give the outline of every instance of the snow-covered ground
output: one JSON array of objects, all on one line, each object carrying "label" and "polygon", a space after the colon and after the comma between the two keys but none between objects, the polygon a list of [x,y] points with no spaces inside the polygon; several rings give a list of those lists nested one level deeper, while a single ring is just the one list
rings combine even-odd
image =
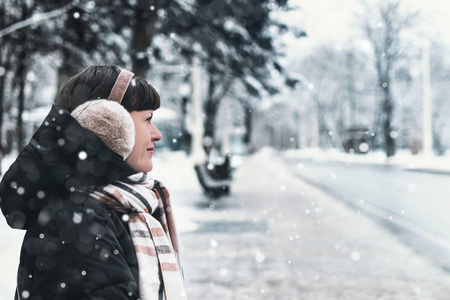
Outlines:
[{"label": "snow-covered ground", "polygon": [[410,169],[420,169],[433,170],[445,172],[450,172],[450,156],[428,156],[420,154],[416,155],[412,155],[409,150],[402,149],[398,150],[395,156],[387,158],[383,151],[370,152],[366,154],[351,154],[335,149],[330,149],[326,150],[315,148],[306,148],[308,149],[292,150],[286,151],[285,154],[288,157],[295,157],[317,161],[337,161],[352,164],[381,164],[396,165]]},{"label": "snow-covered ground", "polygon": [[11,229],[6,223],[5,219],[2,215],[0,218],[0,240],[2,241],[0,244],[0,256],[1,260],[0,265],[0,299],[5,300],[14,299],[14,293],[16,285],[16,277],[19,261],[20,249],[23,237],[25,232]]},{"label": "snow-covered ground", "polygon": [[[17,269],[19,262],[20,249],[23,237],[25,232],[20,230],[12,230],[7,224],[5,219],[2,214],[0,217],[0,240],[2,241],[0,244],[0,299],[14,299],[14,294],[16,283],[16,279]],[[16,154],[5,157],[2,161],[2,174],[4,174],[9,167],[14,162]]]}]

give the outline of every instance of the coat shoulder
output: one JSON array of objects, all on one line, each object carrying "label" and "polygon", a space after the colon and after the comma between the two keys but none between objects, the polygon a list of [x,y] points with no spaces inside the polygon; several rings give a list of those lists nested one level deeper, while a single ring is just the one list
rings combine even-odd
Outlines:
[{"label": "coat shoulder", "polygon": [[58,208],[51,211],[45,226],[37,226],[28,230],[23,244],[19,274],[19,290],[27,290],[38,296],[43,295],[54,295],[55,300],[60,296],[65,299],[83,299],[88,295],[98,294],[99,296],[110,295],[109,298],[115,299],[128,298],[134,299],[132,295],[138,296],[137,260],[127,226],[121,219],[121,215],[112,210],[104,204],[91,197],[77,193],[73,193]]}]

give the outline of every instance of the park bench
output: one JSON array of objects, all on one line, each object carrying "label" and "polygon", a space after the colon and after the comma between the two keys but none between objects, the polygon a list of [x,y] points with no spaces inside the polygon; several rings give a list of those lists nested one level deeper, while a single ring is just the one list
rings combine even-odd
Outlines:
[{"label": "park bench", "polygon": [[194,166],[199,182],[206,194],[213,198],[218,198],[225,195],[229,194],[230,190],[231,180],[231,171],[229,165],[229,161],[226,160],[224,164],[220,165],[213,165],[209,169],[207,163],[198,164]]}]

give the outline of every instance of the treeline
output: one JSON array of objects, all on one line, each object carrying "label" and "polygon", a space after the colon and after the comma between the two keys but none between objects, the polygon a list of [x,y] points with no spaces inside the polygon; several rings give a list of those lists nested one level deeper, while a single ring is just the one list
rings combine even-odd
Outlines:
[{"label": "treeline", "polygon": [[[327,42],[318,46],[310,53],[291,63],[290,71],[297,74],[296,90],[287,93],[287,98],[271,108],[276,121],[260,125],[268,134],[268,142],[281,149],[298,148],[334,148],[347,151],[364,153],[372,149],[383,149],[387,157],[394,156],[397,149],[408,149],[415,154],[423,152],[424,135],[432,136],[431,143],[435,155],[443,155],[450,146],[449,121],[447,116],[450,109],[450,92],[448,88],[450,71],[449,46],[438,39],[433,38],[434,32],[427,33],[420,30],[423,20],[419,13],[411,10],[405,1],[395,0],[385,0],[370,4],[364,1],[360,12],[356,14],[352,28],[354,33],[351,38],[340,43]],[[431,115],[431,132],[424,132],[424,89],[430,89]],[[423,78],[428,71],[430,75],[429,85]],[[298,99],[294,105],[291,99]]]},{"label": "treeline", "polygon": [[[248,113],[255,102],[246,99],[258,99],[263,93],[272,94],[277,92],[277,87],[270,82],[270,70],[284,71],[278,62],[281,53],[274,47],[274,38],[289,30],[288,26],[270,16],[274,10],[290,10],[287,0],[232,0],[228,1],[210,0],[100,0],[96,1],[82,0],[29,0],[23,1],[5,0],[0,2],[0,129],[1,152],[2,156],[14,149],[23,149],[25,135],[22,115],[25,110],[39,105],[43,101],[32,96],[39,84],[50,80],[45,71],[51,69],[57,71],[56,90],[70,77],[88,65],[113,63],[133,70],[136,75],[147,76],[153,64],[174,65],[183,64],[190,65],[193,56],[197,55],[206,74],[205,83],[204,109],[205,136],[215,139],[215,121],[220,102],[231,91],[240,90],[239,98]],[[190,82],[188,71],[182,81]]]}]

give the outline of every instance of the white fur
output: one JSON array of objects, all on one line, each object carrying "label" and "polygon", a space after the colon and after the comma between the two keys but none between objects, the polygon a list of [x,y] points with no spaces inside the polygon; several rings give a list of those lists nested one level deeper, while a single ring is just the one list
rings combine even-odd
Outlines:
[{"label": "white fur", "polygon": [[86,102],[76,108],[71,115],[85,128],[93,132],[113,151],[122,156],[124,160],[129,156],[133,148],[135,140],[135,130],[133,121],[128,111],[121,105],[115,101],[105,100],[94,100]]}]

